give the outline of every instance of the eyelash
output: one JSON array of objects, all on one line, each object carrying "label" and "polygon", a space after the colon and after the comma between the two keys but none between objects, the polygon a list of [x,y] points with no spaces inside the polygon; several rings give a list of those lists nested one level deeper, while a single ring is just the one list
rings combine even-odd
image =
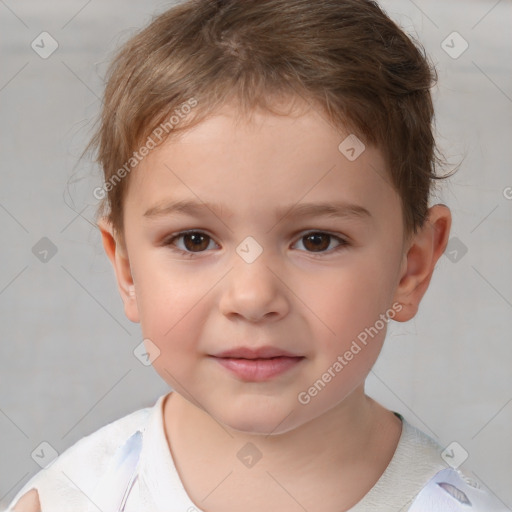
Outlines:
[{"label": "eyelash", "polygon": [[[213,241],[213,238],[203,231],[197,230],[188,230],[186,231],[179,232],[164,241],[162,245],[171,248],[171,250],[185,257],[193,258],[195,254],[199,254],[206,251],[207,250],[195,252],[185,251],[176,247],[174,241],[188,234],[199,234],[204,235]],[[313,234],[319,234],[326,235],[338,241],[340,244],[333,249],[326,251],[315,252],[309,251],[301,251],[306,252],[316,257],[326,253],[331,254],[343,249],[350,245],[348,241],[340,237],[328,232],[311,230],[311,231],[303,232],[302,236],[297,241],[301,240],[307,236]]]}]

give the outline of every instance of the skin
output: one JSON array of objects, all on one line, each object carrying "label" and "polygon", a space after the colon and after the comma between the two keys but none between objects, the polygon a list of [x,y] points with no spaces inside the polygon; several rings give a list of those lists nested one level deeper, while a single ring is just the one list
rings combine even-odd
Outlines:
[{"label": "skin", "polygon": [[32,489],[20,498],[13,510],[17,512],[41,512],[41,509],[37,489]]},{"label": "skin", "polygon": [[[365,329],[375,325],[380,316],[399,304],[393,320],[403,322],[414,317],[432,276],[434,266],[446,247],[451,224],[450,210],[444,205],[431,206],[427,222],[415,236],[404,235],[400,198],[390,183],[380,149],[370,146],[354,161],[349,161],[337,148],[349,133],[340,133],[306,105],[294,115],[280,116],[254,111],[251,119],[235,120],[235,107],[227,105],[220,112],[152,151],[132,174],[124,205],[124,240],[116,239],[106,218],[99,222],[105,250],[113,265],[127,318],[141,323],[142,333],[161,351],[152,366],[174,390],[164,402],[164,427],[171,452],[185,489],[198,508],[206,511],[317,510],[319,498],[325,512],[350,509],[373,487],[392,458],[401,433],[401,421],[364,393],[364,382],[381,350],[387,329],[382,328],[307,405],[298,402],[298,394],[309,389]],[[264,382],[247,382],[230,373],[209,355],[240,346],[256,347],[270,345],[304,357],[294,369]],[[275,216],[274,210],[289,204],[342,201],[367,208],[370,216],[312,217]],[[189,199],[222,204],[221,212],[206,210],[199,216],[169,214],[149,218],[144,213],[173,199]],[[254,262],[248,264],[235,250],[250,235],[264,250]],[[261,451],[261,460],[251,468],[242,465],[236,454],[249,441]],[[206,235],[199,248],[183,235],[169,244],[171,236],[185,230],[197,230]],[[311,232],[323,234],[319,249],[308,238]],[[191,258],[177,252],[177,248],[190,253]]]}]

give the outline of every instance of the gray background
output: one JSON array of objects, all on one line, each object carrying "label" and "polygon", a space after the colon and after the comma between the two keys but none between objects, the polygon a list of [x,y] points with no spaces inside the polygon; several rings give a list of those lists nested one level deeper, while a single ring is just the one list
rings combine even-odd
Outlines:
[{"label": "gray background", "polygon": [[[113,275],[92,220],[97,203],[91,192],[99,183],[99,171],[88,161],[78,161],[100,106],[103,73],[114,49],[169,4],[153,1],[72,1],[0,0],[2,63],[0,70],[1,173],[0,212],[2,259],[0,273],[0,505],[6,505],[22,485],[39,470],[40,442],[48,442],[58,453],[101,426],[139,408],[151,405],[168,388],[150,367],[143,366],[132,352],[141,341],[140,328],[125,318]],[[417,317],[406,324],[392,324],[382,355],[367,380],[367,393],[446,446],[456,440],[455,456],[467,451],[469,456],[460,468],[496,494],[508,507],[512,507],[512,271],[511,267],[512,173],[512,123],[511,34],[512,4],[508,1],[386,1],[382,3],[392,17],[421,40],[439,70],[439,83],[434,92],[440,146],[453,163],[463,160],[460,172],[441,190],[438,198],[450,206],[454,217],[450,255],[443,255]],[[42,59],[30,46],[42,31],[48,31],[60,46],[48,59]],[[455,30],[470,44],[464,54],[452,59],[441,44]],[[45,236],[56,246],[57,254],[35,255],[32,249]],[[447,39],[453,53],[463,48],[461,39]],[[46,455],[52,450],[43,444]]]}]

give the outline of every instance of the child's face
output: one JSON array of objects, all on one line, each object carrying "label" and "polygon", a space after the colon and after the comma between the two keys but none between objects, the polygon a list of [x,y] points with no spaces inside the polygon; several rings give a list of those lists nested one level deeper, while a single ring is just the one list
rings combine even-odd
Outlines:
[{"label": "child's face", "polygon": [[[124,296],[127,317],[142,324],[143,337],[151,340],[161,352],[152,365],[171,387],[227,426],[246,432],[277,433],[295,428],[339,405],[352,393],[362,394],[364,382],[381,349],[385,334],[385,318],[394,317],[398,285],[404,269],[403,225],[400,198],[390,184],[380,150],[370,146],[352,162],[337,148],[349,133],[339,134],[312,110],[301,118],[258,113],[252,122],[235,123],[227,108],[222,114],[208,119],[175,140],[169,140],[146,157],[132,176],[125,202],[126,283],[133,277],[135,296]],[[253,349],[270,347],[298,358],[280,358],[281,368],[268,361],[239,362],[214,356],[242,347]],[[286,214],[288,209],[313,204],[340,204],[341,216]],[[194,213],[171,211],[170,204],[179,201],[215,203],[220,211],[198,206]],[[200,232],[171,241],[172,236],[187,229]],[[240,374],[226,367],[240,364]]]}]

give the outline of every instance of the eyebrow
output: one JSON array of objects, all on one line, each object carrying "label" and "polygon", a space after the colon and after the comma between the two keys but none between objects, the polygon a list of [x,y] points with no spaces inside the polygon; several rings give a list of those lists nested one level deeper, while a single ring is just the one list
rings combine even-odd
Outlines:
[{"label": "eyebrow", "polygon": [[[335,202],[290,204],[276,209],[275,214],[276,219],[281,219],[288,216],[296,218],[311,217],[318,217],[323,216],[337,218],[372,218],[371,214],[367,209],[360,205],[336,201]],[[158,204],[150,208],[144,213],[144,217],[150,218],[154,218],[179,214],[194,216],[200,216],[208,209],[220,218],[223,211],[229,215],[233,213],[218,203],[206,202],[200,202],[193,200],[180,200],[178,201],[166,201]]]}]

